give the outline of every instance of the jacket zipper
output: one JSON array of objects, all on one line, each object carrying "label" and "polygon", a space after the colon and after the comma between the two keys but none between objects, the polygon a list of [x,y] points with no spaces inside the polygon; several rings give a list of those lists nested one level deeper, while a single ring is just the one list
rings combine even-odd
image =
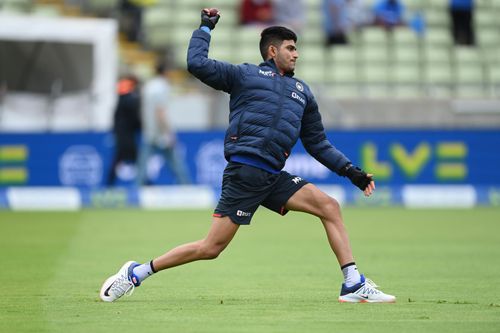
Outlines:
[{"label": "jacket zipper", "polygon": [[279,101],[278,105],[278,109],[273,119],[272,125],[270,128],[270,132],[265,141],[263,145],[263,149],[266,150],[270,144],[271,140],[274,136],[274,132],[275,128],[281,117],[283,111],[283,107],[284,95],[286,83],[285,84],[284,79],[280,74],[276,74],[276,78],[274,88],[273,90],[276,91],[276,84],[278,79],[281,85]]}]

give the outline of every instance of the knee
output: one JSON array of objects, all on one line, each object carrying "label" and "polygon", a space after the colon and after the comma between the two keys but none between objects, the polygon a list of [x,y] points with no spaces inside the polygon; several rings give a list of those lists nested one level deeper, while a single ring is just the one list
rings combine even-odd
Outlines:
[{"label": "knee", "polygon": [[339,202],[335,199],[331,197],[327,196],[326,195],[323,199],[322,197],[319,207],[321,207],[321,211],[320,213],[322,217],[327,218],[334,220],[337,220],[336,217],[340,216],[340,206]]},{"label": "knee", "polygon": [[338,201],[334,198],[330,197],[328,197],[328,201],[326,205],[327,206],[329,210],[340,211],[340,205]]},{"label": "knee", "polygon": [[218,245],[214,244],[202,244],[201,248],[200,246],[201,258],[204,259],[209,260],[217,258],[223,250],[224,248]]}]

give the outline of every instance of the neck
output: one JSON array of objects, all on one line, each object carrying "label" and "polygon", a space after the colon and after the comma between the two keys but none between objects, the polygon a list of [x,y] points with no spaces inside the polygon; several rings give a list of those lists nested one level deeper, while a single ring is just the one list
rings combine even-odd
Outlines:
[{"label": "neck", "polygon": [[273,58],[268,58],[267,61],[272,63],[276,68],[279,74],[282,76],[286,74],[283,69],[280,68],[274,60]]}]

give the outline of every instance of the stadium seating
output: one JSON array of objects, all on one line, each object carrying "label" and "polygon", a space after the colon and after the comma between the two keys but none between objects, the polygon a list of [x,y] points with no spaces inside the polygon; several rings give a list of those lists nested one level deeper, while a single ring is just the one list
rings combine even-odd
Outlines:
[{"label": "stadium seating", "polygon": [[32,0],[1,0],[0,3],[0,10],[1,12],[10,13],[24,13],[28,12],[31,8],[32,4]]},{"label": "stadium seating", "polygon": [[[450,31],[450,23],[447,0],[405,0],[409,18],[418,11],[424,14],[426,25],[425,35],[420,37],[408,27],[399,28],[390,33],[375,27],[369,27],[349,35],[351,44],[347,46],[336,46],[327,50],[323,45],[322,20],[320,0],[305,0],[307,6],[306,27],[299,36],[299,49],[300,57],[297,75],[314,85],[322,85],[328,91],[336,91],[345,96],[384,98],[392,97],[409,98],[423,97],[434,98],[498,98],[497,80],[498,53],[500,49],[500,26],[496,19],[500,8],[495,1],[483,0],[478,2],[475,14],[475,21],[478,44],[475,48],[454,47]],[[179,67],[185,68],[186,42],[191,30],[196,26],[196,9],[206,6],[205,1],[195,0],[176,2],[162,0],[158,5],[147,10],[145,22],[146,34],[151,47],[171,46],[176,54],[175,58]],[[238,1],[216,0],[210,3],[220,9],[223,17],[213,36],[213,42],[210,55],[214,58],[235,63],[248,62],[260,63],[257,46],[260,27],[240,27],[237,23]],[[170,23],[162,19],[161,10],[167,11],[175,7],[177,15]]]},{"label": "stadium seating", "polygon": [[[498,73],[500,64],[500,22],[497,18],[500,14],[500,1],[490,0],[476,0],[476,9],[474,15],[477,45],[473,47],[458,47],[454,45],[450,32],[450,20],[448,10],[448,0],[403,0],[407,10],[406,18],[409,23],[416,13],[422,14],[426,24],[425,33],[421,37],[408,27],[403,27],[387,32],[377,27],[369,27],[349,34],[350,45],[325,48],[323,42],[321,0],[304,0],[307,9],[305,29],[300,33],[298,46],[300,56],[297,75],[312,84],[324,86],[324,91],[339,91],[340,86],[349,96],[390,98],[398,96],[437,98],[500,98]],[[198,10],[208,5],[219,8],[222,13],[222,19],[213,34],[210,57],[234,63],[250,62],[257,63],[261,61],[258,46],[259,33],[262,27],[242,27],[238,25],[238,0],[185,0],[181,1],[167,0],[156,0],[156,4],[144,8],[143,25],[146,48],[161,51],[169,50],[178,68],[185,69],[187,44],[192,31],[198,24]],[[58,15],[57,9],[45,6],[41,7],[31,0],[0,0],[1,11],[17,12],[30,11],[39,15]],[[117,0],[92,0],[86,5],[98,13],[106,12],[118,4]],[[366,0],[369,6],[374,0]]]}]

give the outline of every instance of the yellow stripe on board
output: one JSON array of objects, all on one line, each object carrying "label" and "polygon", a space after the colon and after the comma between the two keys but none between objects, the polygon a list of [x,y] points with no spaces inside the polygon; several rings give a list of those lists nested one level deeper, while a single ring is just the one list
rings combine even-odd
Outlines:
[{"label": "yellow stripe on board", "polygon": [[460,142],[450,142],[446,143],[439,143],[436,149],[436,155],[440,158],[464,158],[467,154],[467,147],[464,143]]},{"label": "yellow stripe on board", "polygon": [[28,150],[27,146],[23,145],[3,145],[5,146],[0,146],[0,161],[3,162],[17,162],[26,161],[28,156]]},{"label": "yellow stripe on board", "polygon": [[466,178],[467,174],[467,168],[464,164],[458,163],[442,163],[437,165],[436,170],[436,175],[439,180],[462,180]]},{"label": "yellow stripe on board", "polygon": [[26,183],[28,179],[28,172],[26,168],[24,168],[18,167],[20,168],[0,168],[0,184],[8,184],[15,183],[17,184],[22,183]]}]

